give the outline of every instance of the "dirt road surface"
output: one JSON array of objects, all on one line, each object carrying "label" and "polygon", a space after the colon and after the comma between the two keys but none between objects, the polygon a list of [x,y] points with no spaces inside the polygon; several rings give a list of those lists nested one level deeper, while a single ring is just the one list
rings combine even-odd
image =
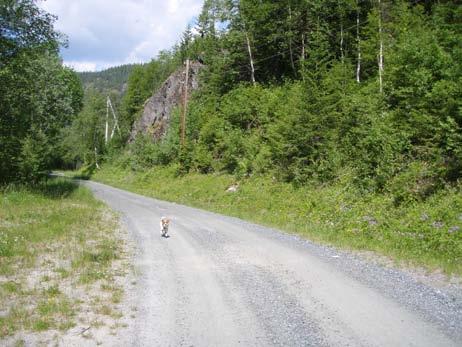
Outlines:
[{"label": "dirt road surface", "polygon": [[[120,213],[136,245],[135,268],[137,283],[133,294],[137,310],[128,338],[132,346],[432,346],[462,346],[462,293],[459,286],[438,288],[421,283],[401,271],[369,262],[354,254],[315,244],[294,236],[232,218],[172,203],[159,201],[93,182],[85,182],[99,198]],[[170,238],[161,238],[159,230],[160,216],[171,216]]]}]

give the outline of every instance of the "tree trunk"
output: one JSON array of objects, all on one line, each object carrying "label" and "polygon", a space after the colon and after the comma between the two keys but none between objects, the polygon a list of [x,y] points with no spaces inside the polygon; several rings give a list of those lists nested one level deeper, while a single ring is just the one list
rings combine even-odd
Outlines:
[{"label": "tree trunk", "polygon": [[340,33],[341,35],[340,44],[341,60],[343,64],[344,62],[344,54],[343,45],[344,41],[343,24],[343,20],[341,20],[340,27],[341,31]]},{"label": "tree trunk", "polygon": [[378,16],[379,36],[379,46],[380,44],[379,51],[378,67],[379,71],[379,88],[381,94],[383,91],[383,71],[384,67],[383,60],[383,47],[382,26],[382,15],[381,0],[378,0]]},{"label": "tree trunk", "polygon": [[112,115],[113,115],[114,123],[113,127],[111,132],[110,139],[112,139],[115,132],[115,129],[117,129],[119,133],[119,136],[121,133],[120,128],[118,124],[118,120],[116,114],[109,96],[108,97],[108,103],[110,107]]},{"label": "tree trunk", "polygon": [[251,70],[251,80],[254,86],[256,85],[255,76],[255,72],[253,59],[252,54],[249,37],[247,31],[245,31],[245,33],[247,45],[249,57]]},{"label": "tree trunk", "polygon": [[97,149],[96,145],[94,149],[95,159],[95,165],[97,169],[100,169],[100,167],[98,163],[98,156]]},{"label": "tree trunk", "polygon": [[290,56],[291,66],[293,70],[294,74],[296,73],[293,56],[292,41],[292,30],[291,32],[292,24],[292,19],[291,6],[289,5],[289,44],[289,48]]},{"label": "tree trunk", "polygon": [[360,14],[359,5],[359,1],[357,1],[356,18],[356,33],[357,49],[358,53],[357,58],[356,79],[357,83],[360,83],[361,60],[361,43],[359,33],[359,24]]}]

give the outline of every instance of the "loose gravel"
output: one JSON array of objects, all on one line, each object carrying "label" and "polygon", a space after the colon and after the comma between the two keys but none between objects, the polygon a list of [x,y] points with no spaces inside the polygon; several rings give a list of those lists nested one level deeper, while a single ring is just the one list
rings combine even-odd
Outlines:
[{"label": "loose gravel", "polygon": [[[234,218],[144,197],[100,184],[86,182],[96,195],[122,214],[130,235],[137,245],[135,267],[138,276],[135,295],[137,304],[132,341],[134,346],[237,346],[462,346],[462,290],[460,285],[434,285],[420,281],[411,273],[366,258],[358,254],[320,245],[280,231],[260,226]],[[158,221],[163,214],[173,219],[169,239],[161,238],[158,228]]]}]

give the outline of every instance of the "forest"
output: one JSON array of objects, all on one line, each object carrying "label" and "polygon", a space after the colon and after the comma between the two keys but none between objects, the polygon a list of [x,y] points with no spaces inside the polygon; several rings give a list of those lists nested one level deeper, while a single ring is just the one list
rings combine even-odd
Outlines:
[{"label": "forest", "polygon": [[132,70],[137,64],[127,64],[123,65],[109,68],[105,70],[96,72],[82,72],[78,73],[84,87],[84,88],[88,88],[95,89],[103,93],[115,93],[122,94],[125,90],[128,77]]},{"label": "forest", "polygon": [[[424,199],[447,185],[456,185],[462,174],[462,93],[461,86],[462,66],[462,8],[453,1],[260,1],[236,1],[205,1],[196,25],[186,28],[179,43],[168,52],[164,52],[148,64],[133,70],[119,108],[125,125],[122,141],[100,149],[109,161],[134,170],[141,170],[158,165],[178,165],[178,172],[229,173],[241,178],[253,175],[272,175],[278,180],[301,186],[310,182],[329,183],[348,173],[356,186],[365,191],[394,193],[396,204]],[[201,77],[201,89],[193,97],[188,107],[186,144],[180,147],[178,117],[173,120],[167,137],[156,143],[146,138],[140,138],[128,147],[125,143],[130,126],[139,116],[144,102],[170,73],[187,59],[202,61],[206,66]],[[114,145],[126,155],[114,155]]]},{"label": "forest", "polygon": [[13,182],[21,182],[36,183],[46,177],[51,168],[61,166],[64,155],[61,144],[61,130],[71,125],[78,115],[83,105],[83,89],[79,78],[75,72],[63,66],[59,54],[59,47],[66,44],[65,37],[54,30],[53,25],[56,18],[38,9],[35,3],[29,0],[20,1],[6,0],[0,3],[0,184],[7,184]]},{"label": "forest", "polygon": [[[84,92],[80,80],[72,70],[61,66],[57,53],[59,45],[65,44],[63,37],[53,29],[54,18],[36,8],[33,1],[8,1],[19,6],[2,6],[0,94],[1,120],[0,178],[3,183],[19,180],[36,180],[52,168],[93,167],[101,161],[138,171],[155,166],[175,166],[179,175],[190,172],[231,174],[241,178],[257,175],[270,175],[279,181],[301,186],[310,183],[329,184],[348,174],[353,185],[365,192],[388,192],[393,194],[396,204],[422,200],[447,186],[457,186],[462,174],[462,9],[456,1],[310,0],[259,1],[241,0],[206,0],[195,24],[187,27],[175,46],[162,52],[149,63],[107,71],[113,81],[109,87],[88,83],[90,74],[81,74],[81,80],[88,82]],[[200,90],[194,94],[188,106],[185,144],[180,146],[178,112],[173,116],[168,134],[159,141],[140,136],[130,145],[127,140],[133,122],[139,117],[145,101],[186,59],[198,60],[204,64]],[[112,97],[119,119],[121,131],[108,142],[104,142],[104,118],[107,95]],[[129,73],[127,88],[114,89],[114,82],[123,84],[123,77]]]}]

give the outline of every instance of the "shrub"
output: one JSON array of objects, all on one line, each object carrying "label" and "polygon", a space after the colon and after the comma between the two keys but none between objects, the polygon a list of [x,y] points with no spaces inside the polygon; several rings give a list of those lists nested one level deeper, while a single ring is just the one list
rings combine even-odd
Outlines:
[{"label": "shrub", "polygon": [[395,205],[410,203],[416,201],[422,201],[432,194],[441,186],[436,167],[427,162],[416,161],[411,163],[402,171],[391,179],[387,187],[393,196]]},{"label": "shrub", "polygon": [[20,162],[19,166],[21,179],[26,182],[36,183],[47,176],[48,172],[51,155],[50,151],[50,146],[44,133],[40,130],[36,129],[33,133],[25,138],[22,142],[22,146],[20,156]]}]

